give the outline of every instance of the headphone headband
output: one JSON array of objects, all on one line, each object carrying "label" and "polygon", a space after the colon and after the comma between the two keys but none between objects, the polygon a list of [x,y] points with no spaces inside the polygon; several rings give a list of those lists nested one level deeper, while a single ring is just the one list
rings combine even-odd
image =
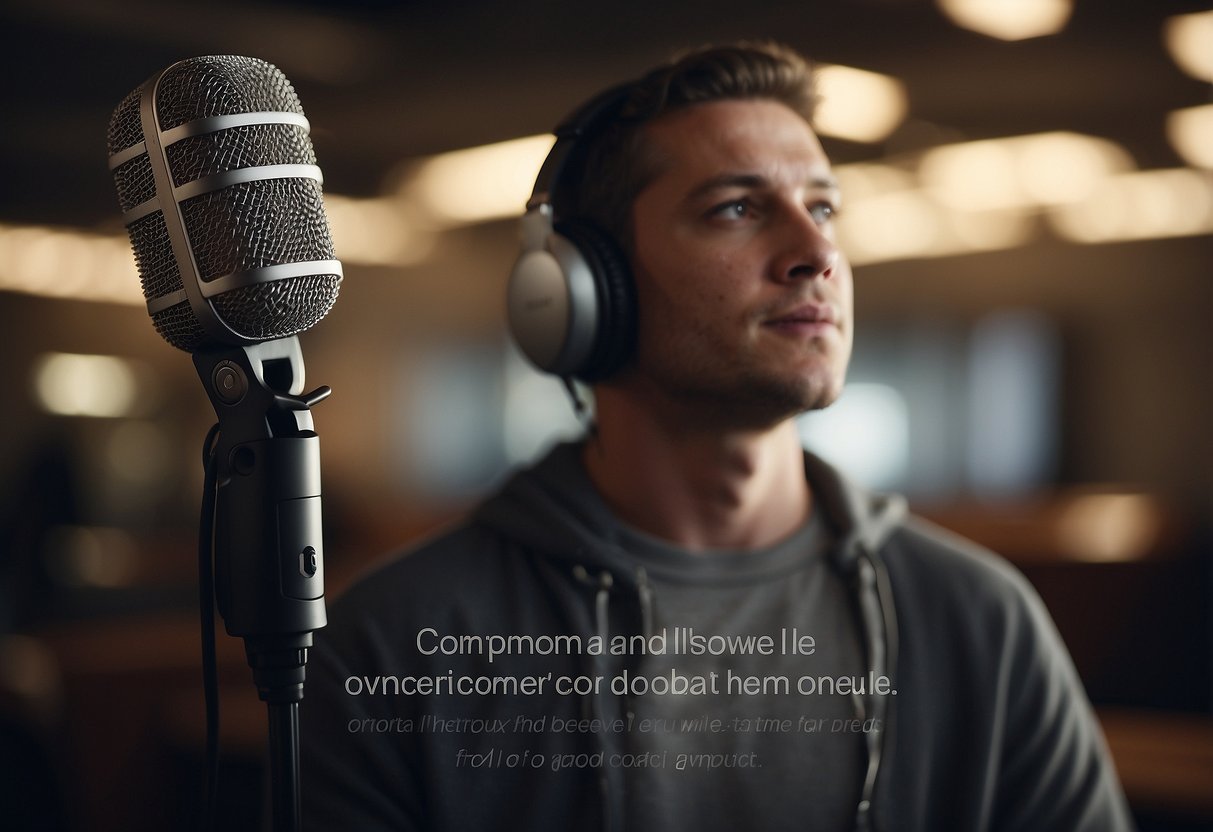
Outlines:
[{"label": "headphone headband", "polygon": [[592,135],[616,117],[635,86],[633,82],[627,82],[603,91],[575,110],[557,125],[553,132],[556,137],[556,141],[540,169],[526,209],[531,210],[541,205],[552,205],[554,188],[569,165],[575,151],[584,149],[584,138]]}]

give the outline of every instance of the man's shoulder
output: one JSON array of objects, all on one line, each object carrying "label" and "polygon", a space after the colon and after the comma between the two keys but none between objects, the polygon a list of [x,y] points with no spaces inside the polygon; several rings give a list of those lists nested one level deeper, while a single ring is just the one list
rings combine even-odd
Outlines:
[{"label": "man's shoulder", "polygon": [[986,675],[990,683],[1002,678],[1056,678],[1074,684],[1068,656],[1048,610],[1033,586],[1013,564],[988,549],[929,522],[914,517],[890,539],[883,558],[891,584],[902,646],[932,670],[926,675],[936,680],[962,666],[971,674]]},{"label": "man's shoulder", "polygon": [[942,610],[954,609],[968,616],[995,614],[1001,616],[1013,615],[1017,618],[1039,607],[1039,598],[1030,583],[1009,561],[987,548],[918,516],[910,516],[892,536],[884,548],[883,559],[897,594],[916,606],[940,605]]}]

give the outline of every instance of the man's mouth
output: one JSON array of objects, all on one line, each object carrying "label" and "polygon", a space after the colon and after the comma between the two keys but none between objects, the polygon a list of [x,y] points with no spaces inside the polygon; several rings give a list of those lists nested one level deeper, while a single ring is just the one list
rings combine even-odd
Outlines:
[{"label": "man's mouth", "polygon": [[819,303],[807,303],[768,319],[768,323],[836,323],[837,317],[829,304]]},{"label": "man's mouth", "polygon": [[818,335],[830,330],[836,331],[838,327],[838,316],[831,304],[821,303],[806,303],[776,314],[763,322],[763,326],[777,331],[801,335]]}]

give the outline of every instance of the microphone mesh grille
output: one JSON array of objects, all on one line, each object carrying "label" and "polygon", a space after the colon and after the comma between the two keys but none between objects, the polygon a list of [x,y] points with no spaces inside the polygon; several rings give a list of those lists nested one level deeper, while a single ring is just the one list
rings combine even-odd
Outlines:
[{"label": "microphone mesh grille", "polygon": [[240,332],[247,337],[262,339],[283,337],[284,330],[294,333],[307,329],[317,321],[314,311],[318,305],[328,309],[336,302],[341,280],[337,275],[310,275],[226,292],[214,297],[213,304],[227,322],[240,321]]},{"label": "microphone mesh grille", "polygon": [[187,301],[168,308],[152,316],[154,328],[170,344],[180,349],[191,352],[207,343],[206,334]]},{"label": "microphone mesh grille", "polygon": [[179,186],[202,177],[242,167],[291,164],[316,165],[316,159],[310,140],[303,127],[278,123],[232,128],[179,141],[167,147],[167,155],[175,186]]},{"label": "microphone mesh grille", "polygon": [[159,298],[183,288],[179,268],[173,253],[170,240],[163,216],[160,212],[154,212],[129,226],[130,235],[144,295],[148,300]]},{"label": "microphone mesh grille", "polygon": [[[321,200],[320,186],[310,179],[273,179],[240,184],[198,196],[182,203],[183,216],[201,279],[206,282],[233,272],[250,270],[276,264],[333,259],[333,247]],[[243,241],[242,245],[232,245],[232,240]]]},{"label": "microphone mesh grille", "polygon": [[187,122],[214,116],[249,112],[282,111],[302,114],[303,110],[293,87],[283,74],[274,66],[258,59],[236,56],[211,56],[182,62],[169,69],[160,80],[157,107],[161,130],[167,130]]},{"label": "microphone mesh grille", "polygon": [[127,95],[114,110],[108,126],[107,141],[107,150],[110,155],[135,145],[144,140],[140,116],[141,89],[136,89]]},{"label": "microphone mesh grille", "polygon": [[[151,167],[146,154],[140,154],[117,168],[113,172],[121,208],[124,212],[155,196],[155,185]],[[115,110],[109,124],[107,139],[108,151],[111,155],[135,145],[144,140],[140,119],[140,91],[136,90],[125,97]]]},{"label": "microphone mesh grille", "polygon": [[156,193],[153,172],[146,154],[142,154],[117,167],[113,172],[117,188],[121,210],[125,212],[154,197]]}]

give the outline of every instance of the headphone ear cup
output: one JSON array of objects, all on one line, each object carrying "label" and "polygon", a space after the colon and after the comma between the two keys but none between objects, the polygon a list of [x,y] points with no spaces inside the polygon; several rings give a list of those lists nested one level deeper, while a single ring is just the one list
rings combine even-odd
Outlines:
[{"label": "headphone ear cup", "polygon": [[606,378],[617,370],[631,357],[635,342],[637,318],[635,290],[630,264],[616,241],[595,225],[585,221],[571,219],[557,222],[553,230],[572,244],[581,255],[593,278],[597,307],[593,320],[596,332],[585,362],[570,373],[585,382],[595,382]]}]

